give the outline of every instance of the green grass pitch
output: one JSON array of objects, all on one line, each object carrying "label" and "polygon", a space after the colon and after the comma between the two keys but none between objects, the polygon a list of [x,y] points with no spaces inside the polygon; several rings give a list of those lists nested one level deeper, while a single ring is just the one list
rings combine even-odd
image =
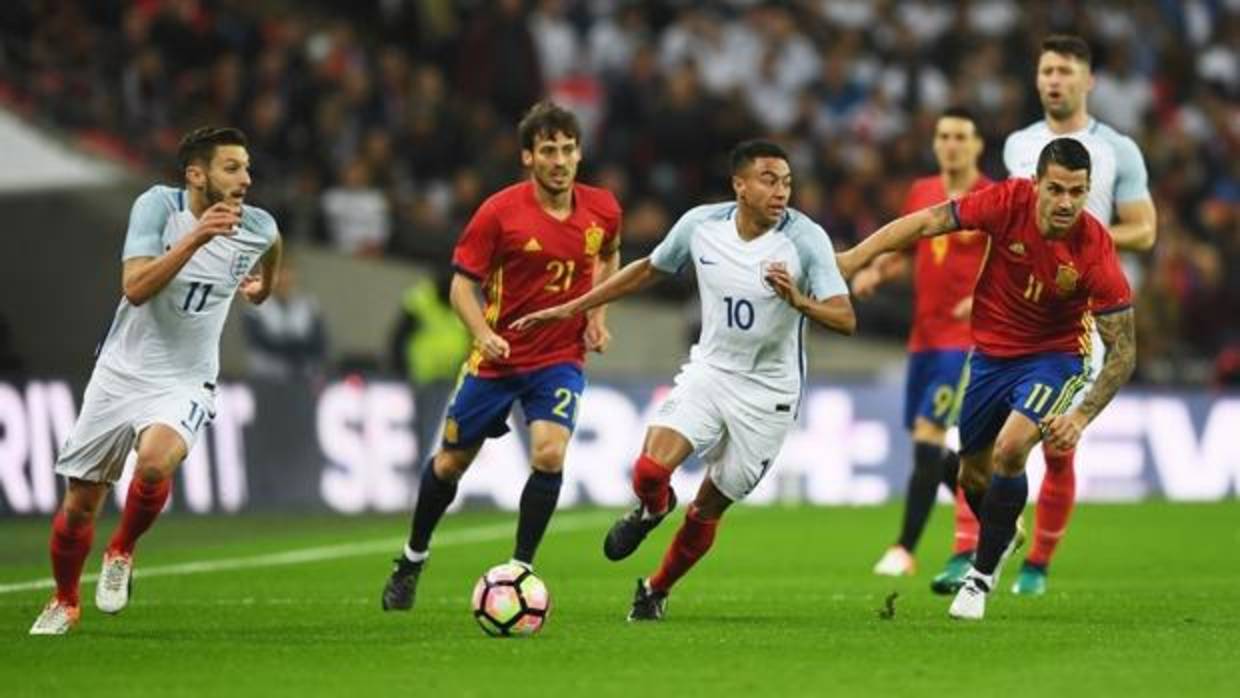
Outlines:
[{"label": "green grass pitch", "polygon": [[[928,581],[947,554],[949,509],[938,507],[920,550],[921,574],[896,581],[873,577],[869,569],[898,528],[899,508],[736,508],[723,522],[713,551],[675,588],[663,623],[631,624],[624,621],[636,576],[652,571],[680,520],[679,511],[628,561],[609,564],[601,554],[601,538],[616,511],[560,511],[540,552],[538,571],[552,589],[553,612],[545,632],[529,640],[484,637],[469,613],[469,593],[478,574],[509,555],[515,515],[490,512],[455,514],[444,521],[413,614],[380,612],[378,595],[405,530],[406,517],[278,517],[196,518],[171,514],[160,520],[139,546],[138,573],[132,604],[119,617],[106,616],[93,608],[94,582],[83,583],[83,623],[67,638],[28,637],[27,629],[50,592],[46,589],[13,590],[13,585],[47,577],[48,520],[8,520],[0,525],[0,695],[263,696],[552,696],[1027,695],[1049,698],[1082,695],[1235,695],[1240,664],[1240,507],[1232,501],[1208,505],[1081,505],[1052,572],[1050,594],[1036,600],[995,593],[981,624],[953,623],[945,614],[950,599],[929,594]],[[100,550],[116,522],[103,521],[86,572],[97,573]],[[879,618],[885,596],[898,591],[894,619]]]}]

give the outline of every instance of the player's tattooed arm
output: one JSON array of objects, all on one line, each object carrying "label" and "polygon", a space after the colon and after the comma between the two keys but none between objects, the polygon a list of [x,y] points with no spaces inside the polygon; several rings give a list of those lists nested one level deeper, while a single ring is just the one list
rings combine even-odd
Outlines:
[{"label": "player's tattooed arm", "polygon": [[851,279],[856,272],[865,267],[879,254],[903,249],[923,237],[930,237],[954,231],[960,227],[950,202],[917,211],[887,223],[856,246],[837,255],[837,264],[844,279]]},{"label": "player's tattooed arm", "polygon": [[1103,366],[1092,388],[1086,395],[1078,409],[1092,421],[1112,399],[1122,385],[1128,381],[1135,369],[1136,357],[1135,327],[1134,312],[1132,307],[1121,311],[1096,317],[1096,324],[1106,349],[1106,353]]},{"label": "player's tattooed arm", "polygon": [[1107,351],[1103,366],[1092,387],[1078,407],[1065,414],[1044,419],[1040,426],[1047,445],[1055,450],[1066,451],[1075,447],[1085,426],[1096,417],[1115,395],[1121,386],[1128,381],[1135,367],[1135,326],[1133,309],[1129,309],[1097,317],[1097,326]]}]

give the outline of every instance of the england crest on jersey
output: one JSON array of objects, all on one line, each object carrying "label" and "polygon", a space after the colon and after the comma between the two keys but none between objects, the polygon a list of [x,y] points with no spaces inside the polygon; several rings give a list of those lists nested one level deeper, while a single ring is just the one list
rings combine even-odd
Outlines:
[{"label": "england crest on jersey", "polygon": [[232,278],[235,282],[239,282],[247,276],[254,265],[255,257],[253,253],[246,251],[238,251],[234,253],[230,266],[230,273]]}]

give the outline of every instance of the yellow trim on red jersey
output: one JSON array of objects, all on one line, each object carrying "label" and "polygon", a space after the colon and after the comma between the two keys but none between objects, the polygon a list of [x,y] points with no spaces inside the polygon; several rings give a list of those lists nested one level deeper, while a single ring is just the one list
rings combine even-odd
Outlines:
[{"label": "yellow trim on red jersey", "polygon": [[1093,348],[1092,337],[1095,327],[1094,319],[1092,313],[1087,311],[1082,316],[1081,320],[1082,332],[1078,337],[1080,355],[1087,359],[1091,357]]},{"label": "yellow trim on red jersey", "polygon": [[488,289],[488,301],[486,309],[484,313],[484,318],[488,325],[493,328],[497,326],[500,315],[503,291],[503,266],[497,268],[491,279]]}]

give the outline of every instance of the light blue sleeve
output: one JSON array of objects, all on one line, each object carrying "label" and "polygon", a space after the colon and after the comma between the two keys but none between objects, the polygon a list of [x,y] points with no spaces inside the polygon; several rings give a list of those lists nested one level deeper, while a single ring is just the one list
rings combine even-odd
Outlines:
[{"label": "light blue sleeve", "polygon": [[257,233],[266,240],[270,246],[278,236],[278,231],[275,219],[269,212],[259,207],[243,205],[242,227]]},{"label": "light blue sleeve", "polygon": [[1131,138],[1117,134],[1112,138],[1116,157],[1116,177],[1114,193],[1114,202],[1118,204],[1151,198],[1148,186],[1148,174],[1140,149]]},{"label": "light blue sleeve", "polygon": [[795,223],[796,229],[792,238],[802,264],[809,287],[807,293],[816,300],[824,300],[835,296],[848,295],[848,287],[838,268],[833,246],[825,230],[800,213],[799,220]]},{"label": "light blue sleeve", "polygon": [[696,207],[684,213],[650,255],[651,264],[660,271],[671,274],[677,273],[691,258],[691,242],[693,233],[697,225],[708,217],[713,210],[718,209],[716,204]]},{"label": "light blue sleeve", "polygon": [[1016,151],[1017,147],[1016,142],[1019,132],[1015,132],[1008,135],[1004,142],[1003,157],[1003,162],[1008,178],[1016,176],[1015,171],[1017,166],[1016,159]]},{"label": "light blue sleeve", "polygon": [[175,197],[171,188],[157,185],[147,190],[136,199],[131,210],[128,227],[122,253],[122,261],[138,257],[156,257],[163,253],[162,243],[163,231],[169,217],[175,209]]}]

